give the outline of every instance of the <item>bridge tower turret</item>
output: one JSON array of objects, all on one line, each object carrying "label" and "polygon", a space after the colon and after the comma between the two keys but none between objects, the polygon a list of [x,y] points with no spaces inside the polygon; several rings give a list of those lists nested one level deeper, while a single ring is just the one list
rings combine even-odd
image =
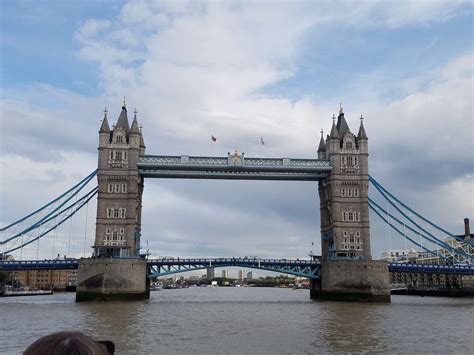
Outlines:
[{"label": "bridge tower turret", "polygon": [[94,247],[94,255],[98,257],[102,256],[121,257],[138,257],[140,248],[141,216],[143,180],[138,173],[137,162],[139,155],[144,153],[144,148],[143,138],[137,121],[136,110],[131,128],[128,121],[126,104],[124,100],[118,120],[111,131],[108,123],[106,109],[99,135],[98,171],[97,175],[99,188],[98,193],[96,232]]}]

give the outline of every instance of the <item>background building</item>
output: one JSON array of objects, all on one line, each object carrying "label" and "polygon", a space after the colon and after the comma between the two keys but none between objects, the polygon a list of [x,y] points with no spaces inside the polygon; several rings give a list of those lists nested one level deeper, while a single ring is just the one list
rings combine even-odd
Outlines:
[{"label": "background building", "polygon": [[42,270],[21,270],[15,272],[16,278],[22,285],[31,289],[44,289],[65,290],[69,286],[76,286],[77,280],[77,270],[67,270],[47,269]]},{"label": "background building", "polygon": [[209,281],[215,278],[215,269],[213,268],[207,268],[207,280]]}]

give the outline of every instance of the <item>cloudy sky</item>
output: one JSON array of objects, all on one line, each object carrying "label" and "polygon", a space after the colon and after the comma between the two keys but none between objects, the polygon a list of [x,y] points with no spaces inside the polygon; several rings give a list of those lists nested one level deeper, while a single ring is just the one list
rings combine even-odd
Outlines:
[{"label": "cloudy sky", "polygon": [[[1,48],[0,223],[5,224],[27,214],[59,194],[96,168],[98,133],[105,105],[109,110],[109,122],[117,120],[124,95],[129,108],[136,108],[149,154],[225,155],[236,148],[249,156],[315,158],[321,128],[328,132],[341,100],[351,129],[357,133],[361,113],[369,139],[370,173],[397,196],[453,233],[462,234],[464,217],[473,218],[474,134],[473,103],[473,9],[470,1],[230,1],[226,2],[144,1],[27,1],[1,1]],[[200,181],[147,179],[145,183],[142,245],[147,243],[153,255],[197,256],[218,256],[305,257],[311,248],[319,252],[319,201],[316,184],[305,182]],[[95,203],[89,206],[87,229],[85,212],[57,233],[63,248],[72,237],[73,255],[82,256],[85,238],[87,247],[93,243]],[[372,254],[377,258],[387,248],[405,245],[372,215]],[[23,253],[47,258],[55,252],[47,241]],[[216,143],[209,142],[211,133],[218,138]]]}]

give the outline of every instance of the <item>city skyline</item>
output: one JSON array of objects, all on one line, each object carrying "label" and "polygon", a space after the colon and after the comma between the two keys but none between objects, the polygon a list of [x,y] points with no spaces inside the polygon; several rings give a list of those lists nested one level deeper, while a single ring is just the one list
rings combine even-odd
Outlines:
[{"label": "city skyline", "polygon": [[[98,132],[105,105],[109,109],[109,123],[116,122],[124,95],[129,109],[129,120],[136,106],[148,154],[225,156],[235,148],[249,156],[315,158],[322,128],[327,135],[341,100],[351,132],[357,133],[361,113],[369,140],[369,172],[407,203],[455,234],[463,232],[462,218],[473,218],[474,132],[472,109],[472,7],[466,1],[445,1],[389,3],[349,2],[236,3],[104,2],[70,3],[44,2],[39,9],[29,1],[2,4],[2,47],[1,225],[22,217],[58,195],[97,168]],[[218,256],[303,257],[320,246],[319,201],[316,183],[276,182],[146,180],[143,198],[142,246],[154,255],[195,256]],[[371,214],[373,258],[388,248],[388,229]],[[82,256],[83,227],[79,221],[73,227],[77,241],[76,256]],[[88,225],[87,239],[92,246],[95,218]],[[404,246],[391,231],[393,247]],[[67,246],[68,225],[60,245]],[[90,204],[89,217],[95,214],[95,204]]]}]

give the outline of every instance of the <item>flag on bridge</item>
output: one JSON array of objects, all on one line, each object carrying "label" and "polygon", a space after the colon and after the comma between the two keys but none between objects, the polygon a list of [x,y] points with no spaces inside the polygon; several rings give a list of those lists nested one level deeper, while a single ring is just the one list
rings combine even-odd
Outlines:
[{"label": "flag on bridge", "polygon": [[265,145],[264,141],[262,137],[260,137],[260,141],[262,145]]},{"label": "flag on bridge", "polygon": [[218,141],[217,140],[217,138],[211,134],[211,140],[214,142]]}]

